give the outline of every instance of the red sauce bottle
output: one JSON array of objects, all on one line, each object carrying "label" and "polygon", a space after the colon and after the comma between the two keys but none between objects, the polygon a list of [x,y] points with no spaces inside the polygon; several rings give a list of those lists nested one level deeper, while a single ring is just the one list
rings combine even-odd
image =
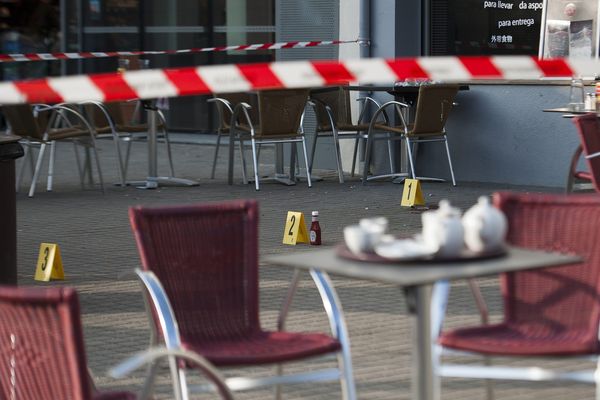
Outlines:
[{"label": "red sauce bottle", "polygon": [[312,223],[311,225],[309,234],[310,238],[310,244],[313,245],[321,245],[321,230],[318,219],[319,212],[317,211],[312,211]]}]

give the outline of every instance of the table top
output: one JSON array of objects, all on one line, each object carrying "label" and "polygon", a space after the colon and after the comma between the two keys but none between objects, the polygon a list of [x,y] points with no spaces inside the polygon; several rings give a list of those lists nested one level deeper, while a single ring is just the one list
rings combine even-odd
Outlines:
[{"label": "table top", "polygon": [[475,260],[453,262],[433,261],[420,261],[389,263],[379,263],[355,261],[338,257],[334,248],[327,248],[314,251],[289,254],[268,256],[263,260],[268,264],[303,269],[317,269],[335,275],[396,284],[400,286],[413,286],[435,282],[441,280],[463,279],[496,274],[504,272],[572,264],[578,263],[582,260],[579,256],[509,247],[506,254],[500,257]]},{"label": "table top", "polygon": [[543,112],[549,112],[566,113],[576,115],[580,115],[589,113],[596,112],[596,110],[587,110],[575,111],[571,109],[568,107],[557,107],[559,108],[555,108],[543,109]]}]

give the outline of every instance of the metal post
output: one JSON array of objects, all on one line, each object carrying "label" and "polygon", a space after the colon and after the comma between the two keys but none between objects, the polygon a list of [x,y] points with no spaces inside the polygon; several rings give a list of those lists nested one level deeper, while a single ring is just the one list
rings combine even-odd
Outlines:
[{"label": "metal post", "polygon": [[413,358],[412,383],[412,398],[418,400],[439,400],[439,385],[437,381],[438,377],[434,376],[433,367],[433,357],[431,331],[431,304],[433,284],[425,284],[423,285],[406,288],[405,292],[407,297],[408,304],[413,307],[414,319],[412,339]]}]

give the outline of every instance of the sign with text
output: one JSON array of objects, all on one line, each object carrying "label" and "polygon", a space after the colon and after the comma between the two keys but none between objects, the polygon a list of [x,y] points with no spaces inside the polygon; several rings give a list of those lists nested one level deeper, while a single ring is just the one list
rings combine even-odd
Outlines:
[{"label": "sign with text", "polygon": [[464,55],[534,55],[538,53],[543,4],[543,0],[448,0],[447,37],[449,54]]},{"label": "sign with text", "polygon": [[415,179],[405,179],[404,183],[404,187],[402,197],[401,206],[412,207],[416,205],[425,205],[424,197],[422,191],[419,180]]},{"label": "sign with text", "polygon": [[297,243],[309,243],[309,238],[303,213],[299,212],[289,211],[287,215],[284,231],[283,244],[295,245]]},{"label": "sign with text", "polygon": [[45,243],[41,243],[34,279],[38,281],[50,281],[51,279],[64,280],[64,273],[60,251],[60,250],[57,244]]}]

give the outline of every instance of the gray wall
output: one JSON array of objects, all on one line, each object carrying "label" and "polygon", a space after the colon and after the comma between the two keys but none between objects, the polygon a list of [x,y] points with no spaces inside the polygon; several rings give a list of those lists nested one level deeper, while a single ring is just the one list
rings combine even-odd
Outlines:
[{"label": "gray wall", "polygon": [[[458,93],[457,102],[461,104],[452,111],[447,128],[456,178],[460,181],[469,181],[559,187],[564,185],[571,155],[578,143],[576,132],[570,120],[562,118],[560,114],[541,112],[545,108],[560,107],[568,102],[569,86],[535,85],[471,85],[470,90]],[[390,57],[389,49],[395,49],[393,56],[399,57],[420,55],[421,20],[420,15],[420,0],[404,0],[398,3],[391,0],[373,0],[372,27],[372,57]],[[430,176],[449,176],[446,158],[441,144],[423,144],[419,150],[417,167],[419,175]],[[395,15],[395,21],[390,25],[390,14]],[[385,23],[380,23],[379,18],[383,18]]]},{"label": "gray wall", "polygon": [[[469,181],[544,186],[564,186],[571,156],[578,143],[576,131],[570,119],[562,118],[560,113],[544,113],[542,109],[562,106],[568,102],[569,86],[525,85],[470,85],[470,91],[460,91],[456,100],[459,104],[451,112],[447,126],[448,138],[457,181]],[[442,144],[424,144],[419,150],[417,168],[421,175],[449,177],[447,161]]]}]

